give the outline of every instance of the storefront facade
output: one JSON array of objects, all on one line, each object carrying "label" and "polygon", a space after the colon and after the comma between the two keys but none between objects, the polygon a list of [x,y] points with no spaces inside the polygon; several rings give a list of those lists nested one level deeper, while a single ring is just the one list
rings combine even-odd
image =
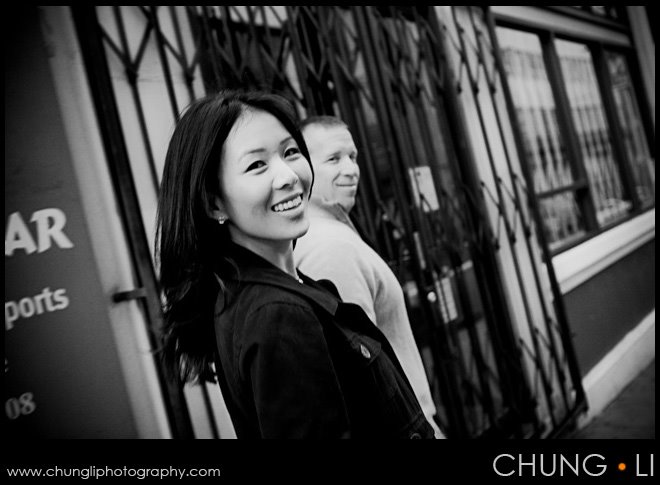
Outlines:
[{"label": "storefront facade", "polygon": [[93,253],[109,328],[108,339],[116,349],[127,401],[135,424],[128,433],[138,437],[234,437],[231,424],[216,386],[180,386],[165,381],[154,354],[160,321],[158,284],[153,260],[153,232],[159,183],[167,142],[179,113],[194,99],[221,88],[250,87],[272,90],[290,98],[301,115],[336,114],[349,123],[358,143],[362,176],[356,220],[401,281],[443,429],[450,438],[541,438],[557,436],[609,399],[598,378],[608,366],[627,366],[618,379],[622,385],[655,356],[647,337],[654,332],[654,69],[654,42],[642,7],[600,12],[524,7],[408,7],[40,7],[30,17],[39,22]]}]

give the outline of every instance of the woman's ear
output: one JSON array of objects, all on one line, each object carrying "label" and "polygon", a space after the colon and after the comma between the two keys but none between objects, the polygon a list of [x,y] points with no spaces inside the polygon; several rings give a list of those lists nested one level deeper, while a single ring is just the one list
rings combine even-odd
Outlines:
[{"label": "woman's ear", "polygon": [[208,200],[207,215],[212,219],[216,220],[218,223],[223,224],[228,220],[228,216],[225,207],[223,203],[218,195],[211,195]]}]

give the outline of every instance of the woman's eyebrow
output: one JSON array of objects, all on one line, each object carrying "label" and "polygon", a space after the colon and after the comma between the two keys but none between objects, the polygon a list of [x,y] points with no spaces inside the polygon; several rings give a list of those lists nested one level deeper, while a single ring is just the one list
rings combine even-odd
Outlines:
[{"label": "woman's eyebrow", "polygon": [[246,157],[244,156],[257,153],[267,152],[265,148],[255,148],[246,151],[242,153],[242,154],[240,158]]},{"label": "woman's eyebrow", "polygon": [[293,136],[290,135],[281,141],[279,145],[281,146],[293,140]]}]

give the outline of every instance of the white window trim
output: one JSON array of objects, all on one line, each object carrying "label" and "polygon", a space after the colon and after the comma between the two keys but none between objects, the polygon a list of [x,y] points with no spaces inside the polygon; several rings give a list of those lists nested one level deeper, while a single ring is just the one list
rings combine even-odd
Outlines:
[{"label": "white window trim", "polygon": [[589,279],[651,240],[655,238],[655,208],[623,223],[577,246],[555,256],[552,261],[558,283],[562,294],[566,294]]},{"label": "white window trim", "polygon": [[588,373],[581,381],[586,394],[589,405],[588,412],[578,419],[578,428],[584,427],[616,398],[625,387],[649,365],[655,360],[655,309],[634,328],[625,335]]},{"label": "white window trim", "polygon": [[496,20],[504,20],[535,28],[552,31],[556,33],[578,37],[583,40],[602,41],[610,45],[626,47],[631,47],[631,41],[628,35],[593,23],[548,10],[529,6],[492,6],[491,11],[496,16]]}]

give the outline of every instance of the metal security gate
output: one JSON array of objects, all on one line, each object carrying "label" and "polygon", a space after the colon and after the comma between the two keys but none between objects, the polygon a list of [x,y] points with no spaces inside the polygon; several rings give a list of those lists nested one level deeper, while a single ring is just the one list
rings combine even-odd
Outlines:
[{"label": "metal security gate", "polygon": [[[460,104],[467,92],[478,93],[480,76],[485,76],[496,91],[499,68],[484,53],[488,12],[470,9],[445,15],[430,7],[365,7],[172,6],[168,7],[72,7],[118,193],[124,202],[126,227],[132,238],[139,292],[117,298],[140,297],[148,311],[154,337],[160,325],[159,300],[150,252],[155,203],[167,139],[178,114],[189,102],[207,92],[230,87],[254,87],[281,93],[295,103],[300,115],[337,114],[350,124],[358,145],[362,177],[355,217],[365,236],[390,265],[404,288],[414,333],[424,361],[438,411],[439,424],[450,438],[505,437],[549,437],[571,422],[585,403],[558,291],[550,265],[544,269],[541,260],[550,261],[541,235],[537,235],[533,203],[526,197],[524,177],[508,164],[508,187],[491,160],[489,166],[497,182],[493,191],[476,168],[467,142]],[[174,436],[188,437],[201,434],[190,411],[190,397],[174,384],[165,385]],[[203,386],[201,400],[212,437],[219,437],[213,392]],[[522,321],[511,312],[512,298],[525,309]],[[515,271],[502,271],[511,264]]]}]

